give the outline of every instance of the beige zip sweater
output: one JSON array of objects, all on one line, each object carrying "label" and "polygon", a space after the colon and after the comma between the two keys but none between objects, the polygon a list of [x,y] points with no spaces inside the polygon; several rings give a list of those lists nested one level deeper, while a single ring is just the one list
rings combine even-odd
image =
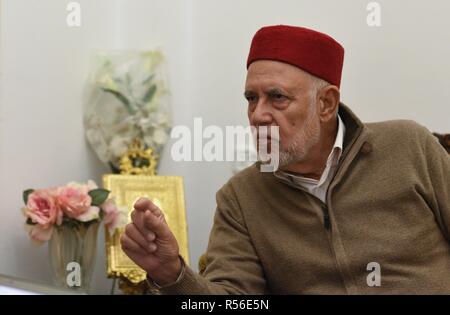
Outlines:
[{"label": "beige zip sweater", "polygon": [[[271,173],[260,173],[258,163],[235,175],[216,193],[217,208],[206,254],[207,267],[201,276],[188,267],[177,283],[161,289],[162,294],[264,294],[339,294],[450,293],[450,157],[437,141],[426,129],[411,121],[393,121],[364,124],[342,103],[339,112],[347,128],[343,155],[327,193],[327,205],[308,193],[279,180]],[[367,267],[372,261],[380,265],[380,286],[369,286],[366,278],[373,278]]]}]

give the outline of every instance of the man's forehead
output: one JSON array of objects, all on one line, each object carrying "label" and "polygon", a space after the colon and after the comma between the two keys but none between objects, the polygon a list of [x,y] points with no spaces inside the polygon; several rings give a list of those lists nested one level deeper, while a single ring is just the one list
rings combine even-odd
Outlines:
[{"label": "man's forehead", "polygon": [[252,63],[249,67],[247,73],[245,88],[249,90],[265,86],[279,87],[288,89],[296,86],[305,84],[308,77],[307,73],[299,68],[283,62],[268,60],[260,60]]}]

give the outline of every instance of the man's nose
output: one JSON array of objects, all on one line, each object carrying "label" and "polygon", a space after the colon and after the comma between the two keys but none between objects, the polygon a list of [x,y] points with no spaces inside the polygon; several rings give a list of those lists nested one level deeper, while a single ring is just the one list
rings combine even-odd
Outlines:
[{"label": "man's nose", "polygon": [[250,119],[253,125],[260,125],[271,124],[273,118],[270,105],[264,99],[260,99],[256,105],[255,109],[254,110],[250,115]]}]

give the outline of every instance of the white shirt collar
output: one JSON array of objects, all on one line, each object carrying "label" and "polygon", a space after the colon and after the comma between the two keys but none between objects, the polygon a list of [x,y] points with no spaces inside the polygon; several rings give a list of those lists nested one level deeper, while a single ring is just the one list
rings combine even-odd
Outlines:
[{"label": "white shirt collar", "polygon": [[335,160],[336,165],[342,154],[343,150],[343,146],[345,131],[345,126],[340,116],[338,115],[337,114],[338,120],[338,129],[334,145],[332,150],[327,160],[327,164],[329,163],[332,158],[334,150],[335,151],[337,151],[336,149],[339,149],[338,152],[336,162]]}]

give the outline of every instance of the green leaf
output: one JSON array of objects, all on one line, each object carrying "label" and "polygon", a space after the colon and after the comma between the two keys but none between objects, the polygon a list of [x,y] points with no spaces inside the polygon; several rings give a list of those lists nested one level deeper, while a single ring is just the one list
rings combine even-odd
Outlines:
[{"label": "green leaf", "polygon": [[29,195],[33,192],[35,191],[32,189],[28,189],[24,191],[23,194],[23,200],[25,204],[27,204]]},{"label": "green leaf", "polygon": [[146,93],[143,99],[143,102],[146,103],[150,102],[152,99],[157,89],[157,87],[156,85],[152,85]]},{"label": "green leaf", "polygon": [[125,106],[129,107],[129,103],[130,103],[128,99],[123,95],[119,92],[111,89],[105,88],[100,88],[105,92],[110,93],[112,94],[120,100]]},{"label": "green leaf", "polygon": [[154,75],[150,75],[149,77],[142,81],[142,84],[146,84],[150,83],[150,82],[154,77],[156,75],[152,74]]},{"label": "green leaf", "polygon": [[91,196],[92,200],[91,205],[94,206],[99,206],[107,199],[110,192],[109,190],[98,188],[100,189],[95,189],[90,191],[88,194]]}]

